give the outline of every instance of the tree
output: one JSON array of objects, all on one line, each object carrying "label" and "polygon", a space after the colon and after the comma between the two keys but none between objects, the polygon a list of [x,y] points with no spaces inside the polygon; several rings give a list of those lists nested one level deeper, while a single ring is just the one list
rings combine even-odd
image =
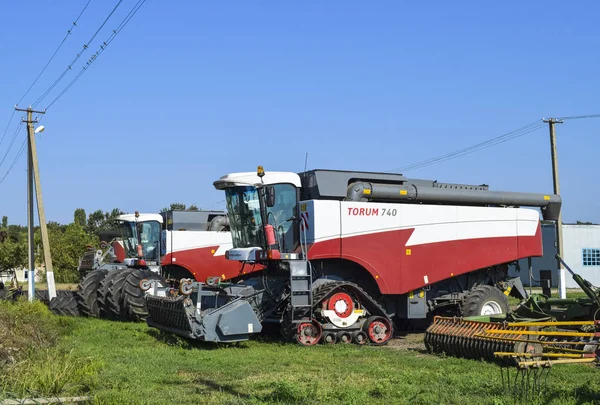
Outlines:
[{"label": "tree", "polygon": [[0,271],[7,271],[27,266],[27,247],[25,241],[14,241],[8,238],[2,243],[0,243]]},{"label": "tree", "polygon": [[74,211],[74,222],[82,227],[86,227],[87,223],[87,219],[85,210],[83,208],[79,208]]},{"label": "tree", "polygon": [[115,220],[118,216],[124,214],[121,210],[117,208],[113,208],[110,212],[103,212],[102,210],[98,210],[94,212],[89,214],[88,219],[87,225],[85,229],[89,234],[96,235],[99,231],[108,230],[115,230],[119,227],[115,224]]},{"label": "tree", "polygon": [[8,218],[7,216],[3,216],[2,219],[2,223],[1,227],[4,229],[7,228],[8,224]]},{"label": "tree", "polygon": [[186,204],[178,203],[171,203],[169,207],[166,207],[161,210],[161,212],[172,211],[170,210],[177,211],[199,211],[199,208],[194,204],[193,204],[186,208]]},{"label": "tree", "polygon": [[[48,235],[52,260],[56,281],[60,283],[71,283],[79,281],[79,275],[77,271],[80,257],[88,244],[97,245],[98,241],[97,237],[87,233],[83,227],[76,223],[72,223],[64,226],[64,230],[56,227],[48,228]],[[36,262],[43,263],[44,259],[43,252],[43,248],[39,242],[35,243],[41,248],[36,251]],[[36,234],[36,240],[39,241],[39,231]]]}]

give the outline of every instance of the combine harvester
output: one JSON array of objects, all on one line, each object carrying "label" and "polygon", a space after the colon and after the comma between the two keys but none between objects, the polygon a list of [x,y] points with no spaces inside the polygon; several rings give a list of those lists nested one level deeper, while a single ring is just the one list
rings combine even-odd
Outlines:
[{"label": "combine harvester", "polygon": [[216,188],[225,191],[233,245],[226,253],[227,260],[241,262],[241,273],[246,266],[260,264],[266,270],[253,274],[245,274],[234,283],[223,282],[218,276],[204,282],[182,279],[165,287],[151,280],[142,280],[149,312],[148,326],[194,339],[219,342],[243,341],[260,332],[264,322],[279,322],[283,335],[304,345],[334,342],[383,345],[393,336],[394,326],[406,320],[425,319],[433,314],[466,316],[502,314],[508,311],[507,295],[526,298],[519,278],[508,278],[508,266],[520,259],[542,255],[540,211],[519,206],[539,207],[545,220],[557,220],[562,200],[556,195],[492,191],[485,185],[447,184],[429,180],[410,179],[398,174],[319,170],[300,173],[266,172],[260,166],[257,173],[236,173],[223,176],[213,184]]},{"label": "combine harvester", "polygon": [[224,258],[225,251],[232,246],[226,215],[219,211],[168,211],[160,214],[126,214],[118,217],[119,231],[100,233],[103,241],[99,250],[89,249],[80,261],[79,270],[82,279],[75,294],[61,294],[50,303],[50,308],[57,314],[75,316],[81,313],[86,316],[125,321],[145,320],[147,313],[143,292],[139,289],[139,279],[150,278],[165,283],[172,278],[191,278],[203,281],[217,269],[224,280],[238,276],[239,265]]}]

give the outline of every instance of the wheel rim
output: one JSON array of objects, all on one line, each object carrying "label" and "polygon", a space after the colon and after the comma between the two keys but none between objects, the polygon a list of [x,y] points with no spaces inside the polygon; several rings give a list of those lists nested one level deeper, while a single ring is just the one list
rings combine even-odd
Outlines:
[{"label": "wheel rim", "polygon": [[351,314],[354,309],[354,304],[352,298],[346,293],[340,292],[333,295],[328,301],[327,308],[334,311],[338,317],[343,318],[347,318]]},{"label": "wheel rim", "polygon": [[298,342],[302,345],[306,346],[310,346],[316,344],[320,340],[321,336],[321,328],[317,321],[311,322],[304,322],[299,324],[297,330],[297,334],[296,338]]},{"label": "wheel rim", "polygon": [[377,318],[371,322],[368,326],[368,336],[370,341],[377,344],[385,343],[391,336],[391,327],[385,319],[381,318]]},{"label": "wheel rim", "polygon": [[500,304],[495,301],[488,301],[483,304],[481,311],[481,315],[495,315],[502,314],[502,308]]}]

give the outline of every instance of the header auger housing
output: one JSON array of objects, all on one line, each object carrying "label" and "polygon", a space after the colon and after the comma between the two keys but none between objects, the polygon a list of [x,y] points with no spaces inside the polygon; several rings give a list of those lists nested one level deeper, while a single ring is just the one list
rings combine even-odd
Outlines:
[{"label": "header auger housing", "polygon": [[[414,319],[425,319],[433,314],[469,315],[502,314],[508,309],[507,294],[526,297],[519,278],[508,278],[508,265],[520,259],[542,255],[540,211],[546,219],[556,219],[562,202],[558,195],[490,191],[487,185],[450,184],[429,180],[409,179],[399,174],[325,170],[314,170],[301,173],[269,172],[260,167],[256,172],[228,174],[215,181],[213,186],[225,192],[233,247],[226,252],[228,260],[240,263],[241,276],[235,286],[194,283],[192,295],[185,297],[175,287],[163,297],[149,292],[147,300],[150,311],[148,322],[151,326],[198,339],[224,341],[246,339],[261,329],[256,325],[266,322],[280,323],[283,336],[305,345],[340,342],[384,344],[391,339],[396,323]],[[243,270],[252,265],[262,265],[262,271],[249,273]],[[227,335],[222,331],[233,327],[237,332]]]}]

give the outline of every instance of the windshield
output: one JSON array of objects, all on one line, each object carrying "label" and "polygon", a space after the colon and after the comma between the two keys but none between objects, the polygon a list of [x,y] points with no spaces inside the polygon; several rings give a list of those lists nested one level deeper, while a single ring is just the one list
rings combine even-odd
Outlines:
[{"label": "windshield", "polygon": [[297,198],[297,191],[296,187],[290,184],[277,184],[273,186],[275,197],[275,202],[273,207],[267,207],[267,222],[274,226],[276,240],[279,246],[279,251],[283,253],[293,253],[296,247],[298,233],[296,232]]},{"label": "windshield", "polygon": [[260,247],[264,246],[263,240],[264,240],[258,193],[256,187],[245,186],[229,188],[225,189],[227,207],[230,224],[233,246],[235,248]]},{"label": "windshield", "polygon": [[157,221],[150,221],[146,222],[138,222],[136,231],[136,222],[121,222],[121,232],[123,240],[124,249],[128,258],[137,258],[138,232],[141,236],[141,242],[144,259],[149,262],[159,262],[160,248],[159,240],[160,242],[161,224]]},{"label": "windshield", "polygon": [[[260,211],[261,205],[257,188],[250,186],[226,188],[226,198],[233,244],[235,248],[257,247],[266,248],[266,243],[264,239],[264,233],[263,222]],[[280,252],[293,253],[297,245],[298,237],[296,216],[297,212],[297,190],[292,184],[277,184],[272,186],[275,197],[273,207],[266,207],[266,221],[274,227],[275,237]]]}]

